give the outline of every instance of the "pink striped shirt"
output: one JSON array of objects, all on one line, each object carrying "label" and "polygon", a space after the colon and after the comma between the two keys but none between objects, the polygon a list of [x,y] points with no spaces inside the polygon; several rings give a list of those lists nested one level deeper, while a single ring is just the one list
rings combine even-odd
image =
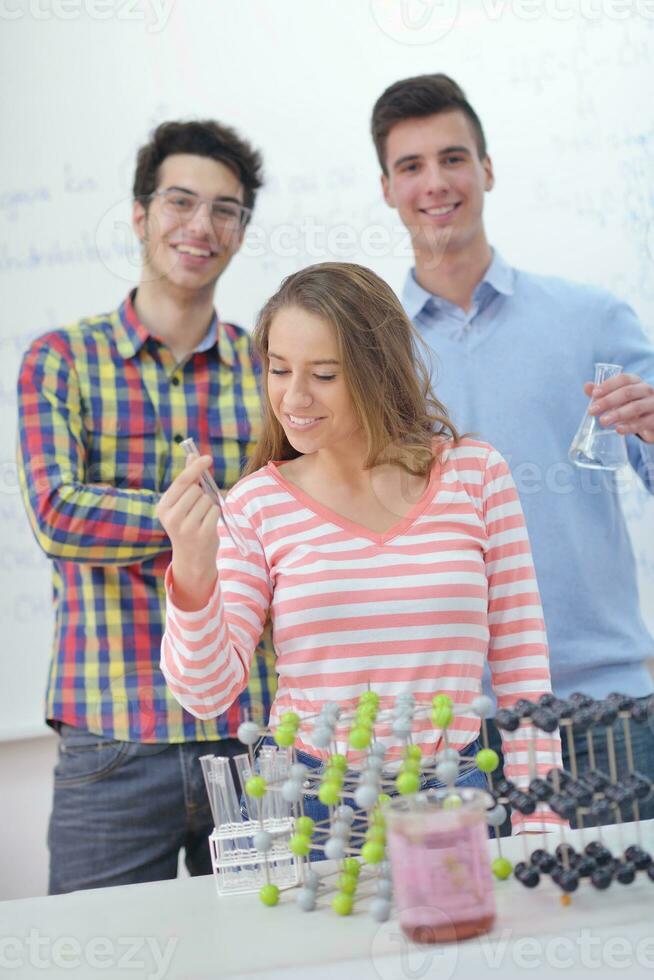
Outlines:
[{"label": "pink striped shirt", "polygon": [[[442,691],[463,709],[480,693],[483,667],[488,659],[498,707],[510,707],[519,696],[533,699],[550,690],[548,651],[540,598],[521,506],[508,467],[500,454],[489,445],[466,438],[458,446],[446,445],[441,462],[434,465],[427,488],[418,503],[388,531],[380,535],[337,514],[284,479],[284,463],[271,463],[237,483],[227,501],[252,550],[246,560],[239,555],[226,533],[221,533],[217,587],[205,608],[185,613],[174,606],[171,568],[167,574],[167,614],[160,666],[172,691],[180,703],[198,718],[210,718],[226,711],[247,683],[250,661],[269,613],[272,619],[279,687],[270,716],[273,728],[282,713],[292,709],[302,717],[316,714],[326,701],[350,708],[369,686],[381,696],[380,706],[391,705],[400,692],[411,692],[419,703]],[[523,729],[504,737],[505,777],[524,785],[529,776],[529,745]],[[539,733],[533,745],[538,775],[561,763],[559,737]],[[480,722],[474,714],[463,711],[449,729],[450,744],[461,749],[479,736]],[[427,717],[419,722],[413,736],[427,758],[433,757],[439,736]],[[379,734],[388,747],[388,759],[398,758],[403,747],[387,725]],[[320,758],[328,754],[310,745],[311,723],[301,727],[298,747]],[[355,763],[362,756],[347,747],[347,729],[337,730],[337,748]]]}]

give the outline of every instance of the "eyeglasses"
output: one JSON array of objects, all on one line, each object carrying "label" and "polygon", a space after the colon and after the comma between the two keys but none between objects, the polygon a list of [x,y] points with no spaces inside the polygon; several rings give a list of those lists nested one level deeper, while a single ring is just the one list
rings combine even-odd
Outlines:
[{"label": "eyeglasses", "polygon": [[252,210],[235,202],[203,198],[193,193],[174,190],[157,190],[143,199],[148,201],[156,197],[161,199],[163,212],[184,222],[190,221],[201,205],[206,203],[212,224],[218,232],[241,230],[246,224],[252,214]]}]

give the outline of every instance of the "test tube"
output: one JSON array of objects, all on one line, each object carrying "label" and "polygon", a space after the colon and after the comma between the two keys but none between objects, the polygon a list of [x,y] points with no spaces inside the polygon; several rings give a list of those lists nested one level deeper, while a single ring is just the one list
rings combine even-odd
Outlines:
[{"label": "test tube", "polygon": [[[229,511],[215,481],[209,472],[205,471],[201,474],[200,482],[204,491],[219,509],[220,515],[232,541],[242,557],[247,557],[250,552],[233,516]],[[193,439],[188,438],[180,444],[187,457],[199,456],[200,454]]]},{"label": "test tube", "polygon": [[250,820],[258,820],[260,815],[260,800],[250,796],[245,791],[245,786],[248,779],[254,774],[249,756],[246,754],[233,757],[233,761],[236,767],[238,774],[240,783],[245,797],[248,815]]},{"label": "test tube", "polygon": [[218,828],[221,824],[242,822],[242,817],[229,764],[229,757],[207,755],[200,758],[203,773],[206,785],[215,826]]},{"label": "test tube", "polygon": [[212,755],[206,755],[199,758],[203,774],[206,789],[210,805],[214,826],[218,826],[220,821],[219,819],[215,788],[215,782],[212,775],[211,766]]},{"label": "test tube", "polygon": [[[289,777],[293,756],[292,750],[286,749],[283,750],[279,749],[275,758],[275,784],[279,787]],[[283,798],[281,792],[275,792],[275,817],[282,819],[290,817],[292,810],[292,805]]]},{"label": "test tube", "polygon": [[[271,746],[263,746],[260,751],[259,758],[259,766],[260,774],[265,780],[269,788],[273,782],[275,777],[275,749]],[[260,819],[276,818],[276,801],[277,793],[268,791],[260,801]]]}]

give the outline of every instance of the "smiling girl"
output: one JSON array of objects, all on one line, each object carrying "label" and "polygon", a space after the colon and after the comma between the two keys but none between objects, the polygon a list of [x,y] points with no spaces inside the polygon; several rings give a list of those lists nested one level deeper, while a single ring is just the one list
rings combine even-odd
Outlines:
[{"label": "smiling girl", "polygon": [[[226,711],[247,683],[252,655],[268,615],[272,618],[279,688],[271,713],[272,726],[289,709],[303,717],[315,715],[326,701],[352,708],[368,686],[380,694],[382,708],[404,692],[427,704],[438,691],[448,694],[459,708],[450,730],[450,744],[463,751],[479,736],[479,718],[464,709],[480,694],[483,668],[488,660],[499,707],[509,707],[520,697],[536,698],[550,689],[548,654],[540,600],[520,503],[505,461],[490,445],[460,437],[430,389],[418,355],[416,335],[392,290],[371,271],[354,264],[324,263],[289,276],[260,313],[254,339],[266,372],[264,429],[248,473],[232,490],[227,500],[251,551],[243,560],[218,522],[218,511],[197,484],[201,473],[212,465],[208,456],[195,459],[164,494],[157,513],[172,542],[173,556],[167,575],[167,617],[160,664],[173,695],[195,716],[207,719]],[[528,777],[527,743],[518,731],[504,738],[505,776],[520,783]],[[539,733],[535,757],[540,774],[560,762],[558,738]],[[437,734],[426,717],[413,733],[426,761],[434,757]],[[389,763],[400,758],[404,745],[389,729],[380,731]],[[328,754],[310,743],[311,724],[300,728],[299,748],[317,759]],[[349,748],[346,728],[336,730],[336,748],[355,764],[362,756]]]}]

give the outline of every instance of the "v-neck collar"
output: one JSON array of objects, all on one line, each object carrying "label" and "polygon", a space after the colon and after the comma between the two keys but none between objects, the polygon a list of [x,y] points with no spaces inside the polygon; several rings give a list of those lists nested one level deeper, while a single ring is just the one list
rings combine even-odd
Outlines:
[{"label": "v-neck collar", "polygon": [[443,447],[441,457],[431,470],[428,483],[420,498],[407,514],[385,532],[380,534],[365,526],[352,521],[323,504],[284,477],[280,468],[289,460],[279,461],[271,461],[266,465],[266,470],[278,484],[306,508],[356,537],[368,539],[378,546],[384,545],[410,528],[424,512],[434,499],[437,485],[444,471],[448,454],[447,447]]}]

